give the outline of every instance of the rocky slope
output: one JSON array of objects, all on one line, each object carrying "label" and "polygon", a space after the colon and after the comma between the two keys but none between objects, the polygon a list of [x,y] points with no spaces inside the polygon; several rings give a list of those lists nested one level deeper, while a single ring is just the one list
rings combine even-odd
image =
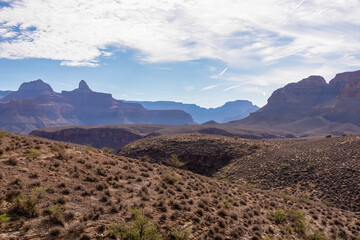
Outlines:
[{"label": "rocky slope", "polygon": [[252,153],[252,142],[243,139],[235,138],[228,138],[214,135],[194,134],[186,134],[184,135],[176,135],[153,137],[135,141],[122,148],[118,153],[118,155],[136,158],[144,157],[148,157],[151,162],[163,163],[166,164],[171,160],[171,155],[175,154],[179,161],[185,164],[181,168],[197,173],[208,176],[212,176],[214,174],[221,168],[229,164],[232,159],[238,158]]},{"label": "rocky slope", "polygon": [[249,140],[219,136],[197,135],[184,135],[162,136],[138,140],[126,146],[119,151],[120,155],[138,158],[146,156],[153,162],[171,163],[171,154],[176,154],[179,161],[184,163],[183,168],[201,174],[210,176],[214,174],[220,179],[228,179],[229,181],[255,184],[264,189],[278,189],[293,193],[302,192],[308,192],[311,196],[315,196],[324,201],[345,209],[360,212],[360,148],[360,136],[353,136],[292,140]]},{"label": "rocky slope", "polygon": [[312,76],[297,83],[291,83],[282,88],[275,91],[268,100],[267,105],[243,120],[232,122],[231,125],[267,128],[291,131],[297,134],[308,135],[315,135],[319,133],[326,134],[328,133],[340,135],[344,133],[360,133],[360,71],[337,74],[335,78],[328,83],[320,76]]},{"label": "rocky slope", "polygon": [[150,239],[309,239],[358,239],[360,231],[360,218],[353,213],[325,205],[313,197],[304,202],[303,195],[285,195],[280,192],[259,190],[250,185],[234,184],[202,176],[186,171],[101,152],[93,148],[57,142],[35,137],[0,132],[0,195],[0,239],[113,239],[110,234],[124,235],[128,237],[130,233],[140,234],[140,230],[135,223],[141,223]]},{"label": "rocky slope", "polygon": [[169,124],[181,125],[193,123],[192,117],[188,114],[182,111],[177,110],[159,111],[153,111],[145,109],[140,104],[130,103],[124,103],[113,98],[111,94],[100,93],[92,91],[88,86],[85,81],[81,81],[78,89],[71,91],[64,91],[61,93],[54,92],[50,85],[46,84],[41,80],[36,80],[21,85],[18,91],[12,92],[2,99],[0,103],[0,112],[1,118],[0,123],[0,127],[10,131],[17,132],[27,133],[35,129],[50,126],[58,126],[88,124],[93,125],[128,123]]},{"label": "rocky slope", "polygon": [[215,108],[209,108],[209,109],[198,106],[194,104],[185,104],[180,102],[164,101],[158,101],[154,102],[148,101],[127,101],[129,102],[138,103],[150,110],[182,110],[190,114],[193,118],[195,122],[200,123],[204,123],[212,120],[221,123],[243,119],[260,108],[253,104],[249,101],[245,100],[235,100],[237,101],[227,102],[222,106]]}]

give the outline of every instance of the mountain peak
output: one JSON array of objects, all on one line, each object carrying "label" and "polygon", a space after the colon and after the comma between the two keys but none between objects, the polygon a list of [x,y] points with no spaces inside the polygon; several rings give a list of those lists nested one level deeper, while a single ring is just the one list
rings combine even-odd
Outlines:
[{"label": "mountain peak", "polygon": [[21,91],[35,90],[40,91],[46,91],[53,92],[53,90],[50,85],[46,83],[40,79],[32,81],[29,82],[22,83],[18,90]]},{"label": "mountain peak", "polygon": [[299,85],[311,85],[316,86],[327,85],[326,81],[325,80],[322,76],[312,75],[308,77],[297,83]]},{"label": "mountain peak", "polygon": [[91,90],[88,85],[84,80],[82,80],[79,82],[79,86],[78,89],[80,90],[87,91],[91,91]]},{"label": "mountain peak", "polygon": [[5,100],[14,99],[31,99],[36,98],[43,95],[51,95],[55,94],[51,86],[40,79],[32,81],[23,83],[19,88],[18,91],[12,92],[5,97]]}]

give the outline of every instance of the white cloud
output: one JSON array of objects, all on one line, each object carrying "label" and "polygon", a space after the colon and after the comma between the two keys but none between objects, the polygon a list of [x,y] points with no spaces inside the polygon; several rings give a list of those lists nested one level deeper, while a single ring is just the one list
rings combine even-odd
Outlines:
[{"label": "white cloud", "polygon": [[214,88],[218,86],[219,85],[212,85],[205,87],[199,91],[206,91]]},{"label": "white cloud", "polygon": [[225,92],[226,92],[232,89],[234,89],[239,87],[242,85],[234,85],[236,86],[232,86],[227,88],[222,91]]},{"label": "white cloud", "polygon": [[[80,0],[76,1],[70,0],[7,0],[13,7],[0,9],[0,58],[20,59],[27,58],[40,58],[60,60],[62,65],[71,66],[86,66],[95,67],[99,65],[101,57],[110,57],[114,51],[135,49],[137,60],[150,63],[187,61],[208,58],[220,60],[235,69],[261,69],[273,66],[278,69],[267,72],[249,75],[247,79],[265,85],[273,82],[280,83],[298,80],[309,74],[333,74],[335,65],[340,64],[335,70],[346,70],[358,65],[360,48],[360,0],[250,0],[195,0]],[[230,81],[245,81],[246,77],[229,76]],[[293,60],[290,66],[284,63]],[[212,77],[217,79],[219,74]]]}]

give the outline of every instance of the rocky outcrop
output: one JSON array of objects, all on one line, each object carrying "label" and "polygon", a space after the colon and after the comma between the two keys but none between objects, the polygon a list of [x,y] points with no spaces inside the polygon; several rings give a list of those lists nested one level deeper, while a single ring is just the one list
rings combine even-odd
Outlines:
[{"label": "rocky outcrop", "polygon": [[216,173],[219,169],[227,165],[233,159],[241,157],[251,153],[251,142],[247,140],[230,138],[219,136],[214,136],[199,134],[188,134],[184,135],[180,135],[162,136],[143,139],[133,142],[121,149],[118,153],[120,155],[129,157],[138,158],[145,156],[149,157],[151,162],[154,162],[167,164],[172,154],[176,154],[180,162],[184,163],[183,168],[202,175],[211,176]]},{"label": "rocky outcrop", "polygon": [[284,133],[276,133],[269,131],[258,131],[226,126],[221,124],[213,125],[188,125],[184,126],[178,125],[162,125],[140,124],[123,124],[119,125],[87,126],[76,126],[48,127],[32,131],[29,135],[34,135],[54,140],[81,144],[84,145],[91,145],[98,148],[106,147],[110,147],[117,150],[137,139],[149,137],[174,135],[175,134],[191,134],[189,133],[218,135],[233,137],[236,139],[241,138],[255,139],[274,138],[281,138],[285,137],[290,138],[295,136]]},{"label": "rocky outcrop", "polygon": [[59,131],[46,131],[36,130],[31,133],[31,135],[38,136],[59,141],[67,142],[70,141],[73,143],[82,144],[86,143],[88,145],[98,148],[106,147],[114,149],[116,152],[120,148],[131,142],[144,137],[129,130],[124,128],[89,128],[89,129],[73,127],[74,128],[66,128]]},{"label": "rocky outcrop", "polygon": [[[231,125],[240,126],[253,126],[268,127],[274,129],[290,130],[294,132],[307,132],[311,136],[311,131],[315,131],[319,128],[324,128],[335,123],[348,124],[353,124],[355,130],[360,124],[360,71],[337,74],[336,77],[327,84],[323,77],[317,76],[311,76],[297,83],[292,83],[275,91],[268,100],[267,105],[243,120],[231,123]],[[337,124],[335,128],[340,128]]]},{"label": "rocky outcrop", "polygon": [[153,111],[143,108],[140,104],[132,103],[124,103],[113,98],[111,94],[101,93],[92,91],[84,80],[81,81],[78,88],[72,91],[63,91],[61,94],[54,92],[50,85],[41,80],[37,80],[27,83],[23,83],[18,90],[7,95],[1,102],[1,109],[2,113],[1,117],[6,119],[0,120],[0,128],[15,132],[28,133],[32,130],[39,128],[50,126],[79,125],[132,124],[176,124],[181,125],[194,123],[192,117],[188,114],[180,110],[162,111]]}]

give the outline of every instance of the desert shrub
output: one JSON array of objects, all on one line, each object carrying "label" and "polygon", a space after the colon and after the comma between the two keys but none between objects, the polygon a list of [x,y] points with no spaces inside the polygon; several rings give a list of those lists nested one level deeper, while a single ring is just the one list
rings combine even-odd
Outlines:
[{"label": "desert shrub", "polygon": [[151,160],[149,156],[145,155],[143,157],[142,155],[139,159],[144,162],[150,162]]},{"label": "desert shrub", "polygon": [[118,223],[112,222],[109,227],[107,231],[110,236],[117,237],[121,239],[138,240],[158,240],[162,239],[162,235],[158,231],[156,226],[149,223],[149,219],[142,214],[138,208],[132,208],[133,221],[129,223],[122,222]]},{"label": "desert shrub", "polygon": [[292,166],[288,163],[283,163],[281,166],[282,169],[287,169],[291,167]]},{"label": "desert shrub", "polygon": [[0,148],[0,156],[4,153],[4,149],[2,148]]},{"label": "desert shrub", "polygon": [[167,162],[170,166],[177,168],[179,168],[183,166],[184,164],[184,163],[180,161],[177,154],[171,154],[170,157]]},{"label": "desert shrub", "polygon": [[22,195],[21,194],[17,196],[13,199],[14,206],[13,207],[13,211],[18,212],[16,213],[21,214],[29,216],[34,217],[37,215],[37,211],[36,206],[39,202],[39,198],[37,193],[35,192],[31,192],[30,194]]},{"label": "desert shrub", "polygon": [[170,239],[173,240],[188,240],[191,233],[191,229],[189,228],[186,229],[182,231],[179,231],[175,229],[172,229],[172,231],[170,235]]},{"label": "desert shrub", "polygon": [[178,176],[173,175],[169,173],[166,173],[161,176],[161,177],[163,181],[169,184],[173,185],[177,183],[180,179]]},{"label": "desert shrub", "polygon": [[291,199],[292,201],[292,196],[284,194],[281,195],[281,196],[284,200],[286,202],[290,201]]},{"label": "desert shrub", "polygon": [[28,149],[28,156],[33,159],[34,159],[38,158],[41,154],[42,153],[34,149],[30,149],[29,151]]},{"label": "desert shrub", "polygon": [[52,151],[53,149],[56,153],[56,158],[60,160],[68,160],[69,158],[66,154],[66,153],[65,149],[61,146],[57,145],[53,145],[52,147]]},{"label": "desert shrub", "polygon": [[217,215],[219,215],[219,216],[224,218],[229,215],[227,211],[225,209],[221,209],[217,211]]},{"label": "desert shrub", "polygon": [[261,240],[276,240],[276,238],[272,236],[271,236],[266,235],[262,236]]},{"label": "desert shrub", "polygon": [[2,130],[0,130],[0,138],[2,138],[6,135],[6,131]]},{"label": "desert shrub", "polygon": [[298,197],[300,202],[308,204],[311,202],[309,195],[305,193],[303,193],[298,196],[300,197]]},{"label": "desert shrub", "polygon": [[288,212],[288,219],[292,221],[295,232],[300,233],[305,233],[306,229],[306,222],[305,215],[302,211],[298,210],[292,210]]},{"label": "desert shrub", "polygon": [[114,149],[109,148],[105,147],[103,147],[102,150],[104,153],[112,154],[114,150]]},{"label": "desert shrub", "polygon": [[4,163],[11,166],[16,166],[18,163],[18,161],[13,157],[11,157]]},{"label": "desert shrub", "polygon": [[323,231],[318,230],[317,229],[314,233],[307,236],[306,239],[311,240],[326,240],[328,239],[325,235]]},{"label": "desert shrub", "polygon": [[9,222],[10,221],[10,217],[8,217],[6,213],[2,214],[0,216],[0,226],[2,223]]},{"label": "desert shrub", "polygon": [[253,144],[249,146],[248,149],[249,151],[253,152],[261,147],[257,144]]},{"label": "desert shrub", "polygon": [[276,210],[276,211],[272,213],[272,216],[274,220],[277,224],[281,224],[286,221],[287,214],[286,213],[283,209],[280,209]]},{"label": "desert shrub", "polygon": [[56,237],[60,235],[61,233],[61,229],[57,227],[50,229],[49,235],[52,237]]},{"label": "desert shrub", "polygon": [[332,201],[327,200],[323,200],[323,202],[326,206],[330,207],[334,207],[335,206],[334,203],[330,202]]},{"label": "desert shrub", "polygon": [[50,220],[54,222],[60,222],[60,219],[62,215],[66,210],[66,207],[63,205],[56,203],[58,204],[56,204],[48,209]]}]

